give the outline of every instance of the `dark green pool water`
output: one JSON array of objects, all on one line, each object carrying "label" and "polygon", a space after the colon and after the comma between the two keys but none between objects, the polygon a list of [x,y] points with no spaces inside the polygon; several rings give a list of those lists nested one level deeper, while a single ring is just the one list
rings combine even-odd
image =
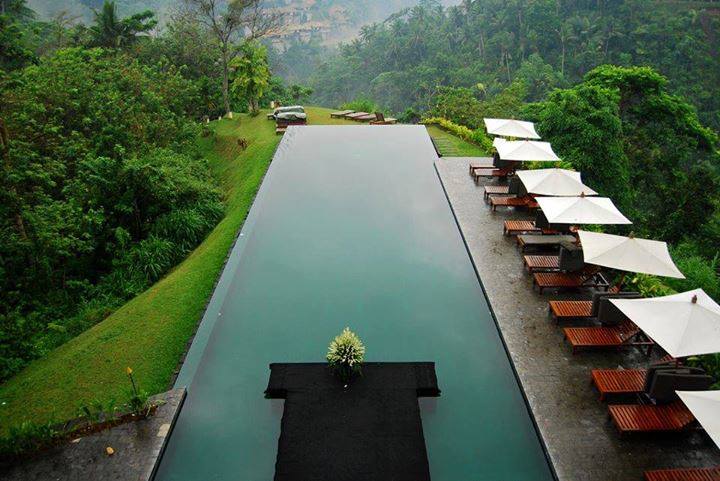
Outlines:
[{"label": "dark green pool water", "polygon": [[433,164],[436,156],[424,126],[310,126],[290,129],[282,141],[208,309],[177,384],[189,385],[188,396],[170,440],[156,480],[272,480],[283,404],[263,398],[271,362],[323,361],[329,341],[347,325],[357,332],[366,344],[368,361],[435,361],[442,397],[421,401],[423,424],[433,481],[508,480],[548,480],[553,479],[536,433]]}]

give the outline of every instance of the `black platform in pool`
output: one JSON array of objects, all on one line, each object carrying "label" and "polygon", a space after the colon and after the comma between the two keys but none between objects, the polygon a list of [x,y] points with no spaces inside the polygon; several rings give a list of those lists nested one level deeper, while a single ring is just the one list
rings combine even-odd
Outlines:
[{"label": "black platform in pool", "polygon": [[270,398],[284,398],[285,402],[276,463],[275,481],[366,481],[371,480],[430,481],[429,467],[417,397],[438,397],[440,393],[433,363],[367,363],[363,365],[363,375],[355,379],[346,391],[329,370],[327,364],[313,363],[270,364],[271,374],[266,394]]}]

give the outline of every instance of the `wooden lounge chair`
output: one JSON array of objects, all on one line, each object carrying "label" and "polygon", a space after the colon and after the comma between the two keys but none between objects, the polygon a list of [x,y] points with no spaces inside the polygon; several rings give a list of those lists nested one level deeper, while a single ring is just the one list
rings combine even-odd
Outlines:
[{"label": "wooden lounge chair", "polygon": [[592,314],[592,300],[562,300],[564,301],[551,300],[549,303],[549,311],[554,320],[559,323],[560,320],[579,319],[585,319],[593,317]]},{"label": "wooden lounge chair", "polygon": [[505,220],[503,226],[503,235],[534,234],[542,234],[543,230],[535,226],[535,222],[531,220]]},{"label": "wooden lounge chair", "polygon": [[645,481],[720,481],[720,467],[713,467],[709,468],[691,468],[669,469],[646,471],[644,474]]},{"label": "wooden lounge chair", "polygon": [[677,432],[685,429],[696,420],[688,408],[680,400],[670,404],[660,405],[625,404],[608,406],[610,417],[621,434],[641,432]]},{"label": "wooden lounge chair", "polygon": [[[550,316],[558,323],[564,320],[572,320],[589,319],[597,317],[597,308],[593,310],[593,299],[587,300],[552,300],[548,302],[549,312]],[[593,298],[600,296],[617,298],[622,297],[637,298],[641,297],[637,292],[620,292],[620,288],[616,285],[611,287],[602,293],[594,293]]]},{"label": "wooden lounge chair", "polygon": [[371,125],[392,125],[397,123],[397,119],[393,118],[386,118],[382,112],[376,112],[375,115],[375,119],[370,122]]},{"label": "wooden lounge chair", "polygon": [[607,369],[593,370],[591,375],[592,381],[600,393],[600,400],[604,400],[607,395],[641,395],[657,404],[663,404],[672,402],[678,399],[676,391],[702,391],[710,388],[714,381],[713,377],[709,375],[701,368],[683,365],[672,357],[667,356],[659,362],[654,363],[647,369],[639,369],[617,370]]},{"label": "wooden lounge chair", "polygon": [[376,115],[374,114],[367,114],[360,116],[352,117],[352,121],[353,120],[357,122],[369,122],[376,119]]},{"label": "wooden lounge chair", "polygon": [[490,195],[511,195],[509,192],[509,185],[490,185],[484,187],[484,198],[487,202]]},{"label": "wooden lounge chair", "polygon": [[354,112],[356,113],[348,114],[344,117],[351,120],[355,120],[358,117],[369,115],[367,112]]},{"label": "wooden lounge chair", "polygon": [[473,171],[476,169],[493,169],[492,158],[479,158],[479,160],[471,161],[469,164],[469,175],[473,176]]},{"label": "wooden lounge chair", "polygon": [[606,290],[610,287],[609,283],[596,267],[586,267],[582,272],[565,273],[561,272],[537,272],[533,274],[533,287],[537,287],[540,294],[543,294],[545,289],[566,290],[586,287]]},{"label": "wooden lounge chair", "polygon": [[561,245],[559,255],[527,255],[523,256],[523,261],[526,268],[530,273],[541,272],[579,272],[583,270],[590,270],[584,263],[582,249],[574,244],[565,244]]},{"label": "wooden lounge chair", "polygon": [[505,179],[509,176],[514,174],[514,169],[504,168],[506,169],[488,168],[477,168],[472,171],[472,175],[475,183],[478,183],[480,177],[489,177],[491,178],[496,177],[501,179]]},{"label": "wooden lounge chair", "polygon": [[554,235],[517,235],[516,241],[522,252],[525,252],[527,248],[533,247],[534,248],[549,248],[558,249],[563,242],[572,243],[576,242],[577,240],[573,235],[564,235],[560,234]]},{"label": "wooden lounge chair", "polygon": [[516,207],[514,208],[523,207],[529,209],[538,209],[538,204],[532,196],[515,197],[497,196],[490,196],[490,203],[492,211],[496,211],[497,207],[501,206],[508,207]]},{"label": "wooden lounge chair", "polygon": [[330,113],[330,117],[333,118],[343,118],[351,114],[355,113],[355,111],[351,110],[342,110],[344,111],[339,111]]},{"label": "wooden lounge chair", "polygon": [[641,334],[640,330],[634,323],[627,322],[617,326],[577,327],[568,327],[563,329],[565,339],[571,344],[573,354],[582,349],[600,349],[632,347],[647,347],[647,355],[649,355],[654,344],[652,341],[639,341],[635,338]]},{"label": "wooden lounge chair", "polygon": [[559,256],[553,255],[525,255],[523,258],[524,267],[531,273],[540,272],[553,272],[559,270]]},{"label": "wooden lounge chair", "polygon": [[647,369],[596,369],[591,371],[591,383],[596,387],[600,394],[600,401],[604,400],[608,395],[631,394],[642,392],[644,387],[647,374]]}]

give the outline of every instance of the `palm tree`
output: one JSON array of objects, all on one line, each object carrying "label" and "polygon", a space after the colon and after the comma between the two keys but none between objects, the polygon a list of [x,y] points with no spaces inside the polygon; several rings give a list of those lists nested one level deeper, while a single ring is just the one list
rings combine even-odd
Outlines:
[{"label": "palm tree", "polygon": [[153,12],[149,11],[142,12],[120,20],[115,2],[106,0],[103,5],[100,11],[94,11],[95,23],[90,29],[94,39],[93,43],[97,46],[109,48],[119,48],[136,40],[138,34],[148,32],[157,25]]}]

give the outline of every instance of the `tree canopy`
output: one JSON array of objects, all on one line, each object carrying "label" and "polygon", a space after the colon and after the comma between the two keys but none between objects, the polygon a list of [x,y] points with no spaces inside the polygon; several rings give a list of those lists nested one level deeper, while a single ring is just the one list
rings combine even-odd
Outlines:
[{"label": "tree canopy", "polygon": [[517,79],[529,83],[524,101],[537,101],[552,89],[580,81],[587,72],[602,64],[651,66],[667,77],[673,90],[691,100],[699,110],[701,120],[717,128],[720,124],[720,98],[713,93],[720,82],[720,61],[717,31],[720,18],[705,10],[647,0],[565,2],[553,0],[512,1],[492,0],[464,0],[460,6],[446,9],[429,0],[388,18],[385,22],[363,28],[358,39],[342,46],[335,57],[323,63],[312,76],[312,86],[320,103],[337,105],[357,97],[371,97],[384,107],[399,113],[409,106],[423,111],[432,106],[439,86],[472,88],[480,82],[488,95],[495,95]]}]

